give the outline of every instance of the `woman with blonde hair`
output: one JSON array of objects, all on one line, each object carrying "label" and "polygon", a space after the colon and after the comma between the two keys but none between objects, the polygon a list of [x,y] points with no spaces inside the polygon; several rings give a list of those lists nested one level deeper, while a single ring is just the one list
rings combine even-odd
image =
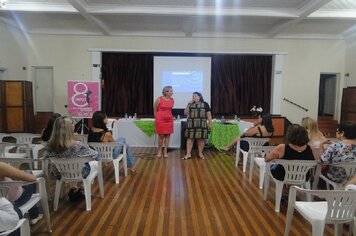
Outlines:
[{"label": "woman with blonde hair", "polygon": [[173,132],[173,120],[172,109],[174,105],[174,99],[172,98],[173,90],[171,86],[165,86],[162,90],[163,97],[162,95],[155,100],[154,105],[155,129],[158,136],[158,149],[157,156],[159,159],[162,155],[162,149],[164,143],[163,157],[168,159],[168,151],[167,151],[169,144],[170,140],[170,136]]},{"label": "woman with blonde hair", "polygon": [[311,147],[313,150],[314,155],[317,160],[319,158],[321,153],[319,152],[320,148],[320,144],[324,142],[326,139],[325,137],[319,129],[316,121],[310,117],[304,117],[301,123],[304,128],[308,131],[309,143],[308,143]]},{"label": "woman with blonde hair", "polygon": [[[86,157],[90,157],[94,160],[86,164],[83,168],[82,173],[84,179],[89,175],[91,170],[97,169],[97,163],[93,161],[101,158],[98,152],[92,149],[86,144],[75,140],[74,135],[74,124],[72,118],[65,116],[63,116],[56,119],[54,125],[50,138],[46,147],[45,158],[67,158]],[[84,195],[80,192],[80,188],[75,194],[74,192],[76,186],[72,185],[69,194],[69,198],[73,201],[84,199]],[[57,179],[61,179],[61,175],[55,166],[52,166],[52,171],[54,175]]]}]

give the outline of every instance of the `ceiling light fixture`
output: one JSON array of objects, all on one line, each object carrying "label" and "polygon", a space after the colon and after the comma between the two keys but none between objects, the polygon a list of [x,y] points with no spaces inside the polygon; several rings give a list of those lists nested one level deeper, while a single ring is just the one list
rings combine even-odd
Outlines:
[{"label": "ceiling light fixture", "polygon": [[3,8],[5,6],[6,2],[6,0],[0,0],[0,8]]}]

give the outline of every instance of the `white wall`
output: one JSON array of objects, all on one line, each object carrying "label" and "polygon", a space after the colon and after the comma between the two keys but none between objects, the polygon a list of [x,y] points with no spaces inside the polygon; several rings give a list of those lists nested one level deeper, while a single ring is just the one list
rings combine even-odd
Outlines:
[{"label": "white wall", "polygon": [[[28,43],[27,43],[23,34],[16,30],[6,28],[3,24],[0,23],[0,69],[6,69],[6,79],[11,80],[28,80],[27,71],[30,68],[27,68],[27,60],[25,52],[25,48],[28,47]],[[26,67],[26,70],[23,70],[23,67]]]},{"label": "white wall", "polygon": [[[66,93],[66,80],[91,80],[91,54],[87,49],[92,48],[100,48],[134,50],[153,50],[204,52],[267,52],[276,51],[289,53],[284,58],[283,85],[282,98],[285,97],[309,109],[308,113],[287,103],[282,102],[281,114],[287,117],[293,122],[300,122],[301,118],[305,116],[317,117],[319,78],[321,73],[340,73],[340,92],[344,85],[345,61],[345,43],[341,40],[288,40],[266,39],[262,40],[242,39],[222,39],[206,38],[202,39],[188,38],[169,38],[147,37],[138,38],[124,37],[58,36],[44,35],[31,35],[33,47],[27,47],[25,53],[28,57],[28,67],[35,66],[54,66],[54,106],[55,112],[66,114],[64,106],[67,102]],[[341,104],[341,94],[339,91],[337,101]],[[28,73],[27,78],[31,80],[32,74]],[[16,60],[12,60],[14,64],[18,64]],[[339,110],[336,115],[339,117]]]},{"label": "white wall", "polygon": [[350,38],[346,41],[346,56],[345,54],[346,60],[345,69],[345,73],[349,73],[349,77],[345,79],[345,87],[349,87],[356,86],[356,34],[354,37]]}]

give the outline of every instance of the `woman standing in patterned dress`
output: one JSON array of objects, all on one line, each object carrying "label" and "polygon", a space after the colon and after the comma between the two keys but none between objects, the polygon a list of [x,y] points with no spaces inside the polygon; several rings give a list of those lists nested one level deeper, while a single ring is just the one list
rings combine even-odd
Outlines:
[{"label": "woman standing in patterned dress", "polygon": [[173,90],[171,86],[165,86],[162,91],[163,96],[157,98],[154,104],[155,128],[155,130],[158,135],[158,149],[157,156],[159,159],[162,155],[163,142],[164,144],[164,158],[168,158],[168,154],[167,149],[169,145],[170,140],[170,136],[173,132],[173,120],[172,109],[174,105],[174,99],[172,98]]},{"label": "woman standing in patterned dress", "polygon": [[185,132],[185,137],[187,138],[186,149],[186,155],[181,159],[186,160],[191,158],[191,152],[193,145],[194,139],[197,139],[198,150],[199,154],[198,154],[200,159],[205,159],[203,152],[205,141],[208,137],[208,129],[210,129],[212,125],[212,117],[210,108],[209,104],[204,101],[202,94],[198,92],[193,92],[193,100],[190,102],[188,104],[184,111],[184,115],[188,115],[187,122],[187,126]]}]

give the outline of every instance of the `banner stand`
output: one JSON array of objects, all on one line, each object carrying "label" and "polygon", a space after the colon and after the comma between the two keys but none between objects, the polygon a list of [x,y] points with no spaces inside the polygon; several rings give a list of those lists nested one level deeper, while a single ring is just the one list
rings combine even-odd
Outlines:
[{"label": "banner stand", "polygon": [[80,133],[77,131],[81,130],[80,134],[82,135],[84,134],[84,129],[85,127],[88,131],[89,130],[88,126],[84,123],[84,118],[81,118],[81,123],[75,132],[75,133],[79,133],[78,134]]},{"label": "banner stand", "polygon": [[100,109],[99,82],[87,81],[67,81],[68,97],[68,112],[71,117],[81,119],[76,125],[75,132],[83,135],[89,129],[85,119],[90,119],[94,113]]}]

